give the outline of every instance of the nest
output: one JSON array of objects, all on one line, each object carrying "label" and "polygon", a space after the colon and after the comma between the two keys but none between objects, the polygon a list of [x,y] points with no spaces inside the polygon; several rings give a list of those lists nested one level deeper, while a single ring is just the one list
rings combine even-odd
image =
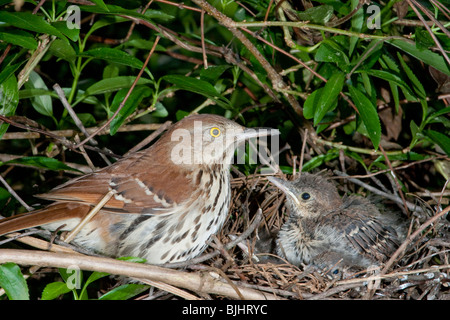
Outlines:
[{"label": "nest", "polygon": [[245,178],[237,178],[233,180],[233,204],[230,217],[218,238],[221,243],[229,243],[230,235],[242,233],[256,219],[258,207],[262,210],[263,220],[255,231],[240,245],[210,261],[210,265],[220,270],[232,281],[239,285],[270,293],[280,298],[291,299],[450,299],[450,264],[450,225],[446,212],[436,215],[435,210],[424,202],[418,202],[416,211],[411,211],[409,237],[394,255],[396,256],[380,268],[352,272],[348,271],[338,277],[331,277],[325,270],[321,271],[312,269],[307,266],[297,267],[287,263],[257,263],[251,258],[253,249],[261,230],[275,231],[279,229],[287,216],[284,204],[284,196],[268,184],[266,179],[260,176],[255,175]]}]

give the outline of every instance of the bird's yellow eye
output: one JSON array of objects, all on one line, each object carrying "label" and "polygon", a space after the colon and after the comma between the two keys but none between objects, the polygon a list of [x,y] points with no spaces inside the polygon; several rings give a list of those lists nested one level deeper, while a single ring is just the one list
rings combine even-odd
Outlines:
[{"label": "bird's yellow eye", "polygon": [[210,135],[216,138],[216,137],[220,136],[221,132],[219,128],[215,127],[214,127],[210,129]]}]

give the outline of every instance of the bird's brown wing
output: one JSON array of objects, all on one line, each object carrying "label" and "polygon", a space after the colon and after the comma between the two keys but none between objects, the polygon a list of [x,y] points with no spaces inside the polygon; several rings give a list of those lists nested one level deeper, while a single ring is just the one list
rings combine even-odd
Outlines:
[{"label": "bird's brown wing", "polygon": [[110,191],[114,191],[114,196],[104,205],[103,210],[118,213],[145,214],[160,214],[167,213],[172,207],[188,198],[192,191],[188,186],[192,185],[191,176],[180,170],[173,170],[170,164],[159,164],[151,159],[141,159],[148,156],[149,152],[137,154],[137,155],[118,162],[97,172],[71,180],[47,193],[36,196],[44,199],[61,202],[75,202],[95,206]]},{"label": "bird's brown wing", "polygon": [[349,242],[362,254],[372,259],[382,261],[386,261],[394,251],[398,248],[399,244],[396,232],[393,228],[387,225],[384,225],[377,219],[378,209],[369,202],[362,199],[349,199],[341,209],[339,214],[333,218],[339,218],[339,224]]}]

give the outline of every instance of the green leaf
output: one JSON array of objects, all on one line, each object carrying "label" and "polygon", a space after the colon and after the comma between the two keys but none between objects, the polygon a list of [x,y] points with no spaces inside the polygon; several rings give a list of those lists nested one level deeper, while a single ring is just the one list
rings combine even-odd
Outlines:
[{"label": "green leaf", "polygon": [[401,77],[394,73],[390,71],[380,70],[367,70],[369,71],[364,71],[368,74],[387,81],[390,83],[395,84],[399,86],[403,89],[407,91],[412,95],[414,95],[412,90],[408,85]]},{"label": "green leaf", "polygon": [[[119,90],[123,88],[128,88],[132,85],[136,78],[137,77],[131,76],[117,76],[119,77],[107,78],[99,81],[89,87],[85,92],[85,96],[101,94],[105,93]],[[153,82],[150,80],[142,77],[138,80],[137,85],[145,85],[150,84]]]},{"label": "green leaf", "polygon": [[337,104],[337,98],[339,94],[342,90],[344,84],[345,76],[343,73],[334,73],[330,78],[325,85],[321,94],[318,101],[314,115],[314,127],[322,120],[326,113],[332,110]]},{"label": "green leaf", "polygon": [[175,85],[176,88],[200,94],[214,101],[222,107],[227,108],[230,106],[230,101],[219,94],[212,84],[208,82],[194,78],[178,75],[168,75],[161,78]]},{"label": "green leaf", "polygon": [[6,263],[0,266],[0,287],[4,289],[7,295],[10,300],[29,300],[29,296],[28,287],[25,279],[20,269],[20,267],[13,263]]},{"label": "green leaf", "polygon": [[106,5],[106,9],[99,6],[80,6],[81,11],[84,12],[99,13],[117,15],[125,15],[144,20],[153,23],[152,19],[163,21],[168,21],[174,18],[173,16],[163,13],[165,12],[154,10],[147,10],[144,15],[136,11],[125,9],[119,6],[111,5]]},{"label": "green leaf", "polygon": [[350,85],[348,86],[350,95],[358,110],[361,118],[367,130],[367,133],[373,144],[375,149],[377,149],[379,145],[381,138],[381,126],[380,122],[375,105],[360,91],[352,86]]},{"label": "green leaf", "polygon": [[[32,104],[35,110],[43,115],[53,117],[53,109],[52,100],[50,96],[44,96],[36,96],[32,98]],[[29,80],[25,84],[26,89],[39,89],[48,90],[48,89],[45,83],[42,79],[39,74],[34,71],[32,71],[29,76]]]},{"label": "green leaf", "polygon": [[397,51],[397,55],[402,67],[409,79],[413,85],[413,88],[417,95],[420,99],[426,99],[426,92],[422,84],[416,76],[403,59],[400,53],[398,52]]},{"label": "green leaf", "polygon": [[89,57],[105,60],[109,62],[125,65],[133,68],[142,69],[143,64],[140,60],[123,51],[117,49],[109,48],[97,48],[90,50],[84,52],[80,54],[80,56]]},{"label": "green leaf", "polygon": [[450,107],[446,107],[433,113],[427,116],[426,123],[428,123],[432,121],[433,119],[445,114],[449,114],[450,112]]},{"label": "green leaf", "polygon": [[[356,11],[356,12],[351,19],[351,30],[354,32],[361,32],[363,26],[365,21],[364,16],[364,9],[362,6],[360,9]],[[349,55],[351,56],[359,40],[359,38],[355,36],[352,36],[351,38],[350,36]],[[356,9],[359,4],[359,0],[351,0],[351,8],[352,10]]]},{"label": "green leaf", "polygon": [[138,284],[125,284],[113,289],[99,298],[99,300],[126,300],[131,298],[143,292],[149,288],[149,286],[148,285]]},{"label": "green leaf", "polygon": [[16,45],[17,45],[26,49],[34,50],[36,49],[38,44],[36,40],[35,41],[34,36],[29,33],[22,30],[6,30],[2,32],[0,32],[0,41],[2,41]]},{"label": "green leaf", "polygon": [[34,167],[57,171],[60,170],[66,170],[80,172],[79,170],[72,168],[61,162],[55,159],[41,156],[26,156],[28,157],[23,157],[7,161],[1,164],[7,165],[5,164],[17,164],[26,165]]},{"label": "green leaf", "polygon": [[313,118],[315,113],[316,107],[321,96],[324,88],[319,88],[311,93],[306,100],[303,106],[303,114],[306,119],[311,119]]},{"label": "green leaf", "polygon": [[404,40],[396,39],[387,40],[387,42],[396,47],[411,55],[416,58],[422,61],[426,64],[432,66],[445,74],[450,75],[450,67],[442,56],[427,49],[421,49],[417,48],[415,44],[410,43]]},{"label": "green leaf", "polygon": [[0,84],[1,84],[6,81],[9,77],[14,76],[15,72],[19,69],[22,64],[24,64],[24,61],[11,65],[9,65],[3,69],[0,73]]},{"label": "green leaf", "polygon": [[47,285],[44,289],[42,293],[41,298],[43,300],[53,300],[64,294],[72,291],[67,285],[65,282],[52,282]]},{"label": "green leaf", "polygon": [[55,21],[57,22],[52,22],[52,26],[62,33],[72,41],[74,42],[78,41],[80,32],[80,29],[76,28],[72,28],[72,29],[67,27],[67,22],[65,21]]},{"label": "green leaf", "polygon": [[19,92],[19,100],[21,99],[25,99],[32,98],[38,96],[51,96],[57,98],[58,98],[58,95],[53,91],[48,90],[44,89],[38,89],[33,88],[29,89],[21,89]]},{"label": "green leaf", "polygon": [[165,107],[162,103],[158,101],[155,105],[155,109],[156,108],[151,114],[152,116],[157,117],[164,118],[168,116],[169,114],[168,110]]},{"label": "green leaf", "polygon": [[317,156],[308,161],[303,165],[302,170],[303,172],[307,172],[310,171],[315,168],[320,166],[326,162],[330,161],[339,157],[339,151],[335,150],[330,150],[328,153],[320,155]]},{"label": "green leaf", "polygon": [[[6,116],[10,116],[14,115],[17,107],[19,99],[18,86],[16,77],[13,75],[7,79],[7,80],[0,84],[0,114]],[[9,124],[3,122],[0,126],[0,139],[8,128]]]},{"label": "green leaf", "polygon": [[54,27],[44,20],[43,17],[33,14],[29,12],[16,12],[0,11],[0,21],[7,23],[13,26],[18,28],[46,34],[53,35],[63,40],[67,41],[67,38],[59,31]]},{"label": "green leaf", "polygon": [[[130,95],[125,103],[117,115],[112,121],[110,125],[110,134],[114,135],[122,124],[136,109],[144,98],[151,95],[151,89],[145,86],[141,86],[139,87],[135,87],[133,91]],[[124,88],[117,92],[113,100],[110,111],[113,113],[117,110],[127,94],[129,90],[128,88]]]},{"label": "green leaf", "polygon": [[372,68],[375,63],[378,62],[380,56],[381,56],[383,45],[383,41],[379,40],[375,40],[377,41],[371,41],[367,47],[365,49],[359,56],[355,61],[352,61],[352,66],[360,65],[362,70],[363,69],[368,69]]},{"label": "green leaf", "polygon": [[443,150],[446,154],[450,156],[450,139],[448,135],[432,130],[425,130],[423,133],[433,142],[443,149]]},{"label": "green leaf", "polygon": [[61,40],[59,39],[55,39],[57,40],[53,41],[49,49],[49,52],[57,57],[67,61],[72,62],[74,61],[76,57],[76,53],[75,51],[69,43]]},{"label": "green leaf", "polygon": [[311,22],[317,24],[324,24],[328,22],[331,18],[333,15],[333,7],[330,5],[319,5],[321,6],[312,7],[303,11],[297,11],[297,14],[300,20],[310,21]]},{"label": "green leaf", "polygon": [[345,70],[349,69],[350,63],[348,56],[342,50],[338,44],[333,41],[329,40],[322,41],[322,43],[316,53],[315,58],[316,61],[327,62],[332,62],[337,64],[341,69],[345,71]]},{"label": "green leaf", "polygon": [[109,273],[104,272],[100,272],[94,271],[96,272],[92,272],[92,273],[86,281],[85,286],[86,287],[93,282],[97,280],[110,275]]},{"label": "green leaf", "polygon": [[90,0],[94,3],[101,8],[107,11],[109,11],[107,6],[106,5],[103,1],[104,0]]},{"label": "green leaf", "polygon": [[210,83],[215,83],[220,76],[228,69],[231,67],[228,65],[219,65],[217,66],[211,66],[206,69],[201,69],[200,74],[200,79],[206,81]]}]

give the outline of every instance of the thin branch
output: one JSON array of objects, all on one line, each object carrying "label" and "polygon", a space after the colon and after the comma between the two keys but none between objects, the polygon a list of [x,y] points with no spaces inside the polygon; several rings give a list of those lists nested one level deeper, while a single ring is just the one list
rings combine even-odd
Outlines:
[{"label": "thin branch", "polygon": [[132,153],[136,152],[140,150],[150,143],[152,141],[160,134],[168,128],[172,123],[171,121],[166,121],[165,123],[160,126],[159,127],[159,128],[146,138],[132,148],[126,153],[125,152],[124,156],[127,156]]},{"label": "thin branch", "polygon": [[385,274],[390,268],[393,264],[398,258],[405,251],[407,247],[417,236],[421,235],[424,230],[429,226],[433,224],[442,217],[450,211],[450,205],[448,207],[441,211],[437,213],[423,224],[413,233],[405,239],[405,240],[386,263],[380,274],[381,275]]},{"label": "thin branch", "polygon": [[390,174],[393,176],[398,192],[400,195],[401,199],[402,199],[405,211],[408,217],[408,219],[410,215],[404,194],[398,182],[397,177],[395,173],[395,171],[391,163],[389,158],[384,149],[380,143],[379,147],[382,152],[388,166],[390,170]]},{"label": "thin branch", "polygon": [[[419,4],[416,1],[412,0],[406,0],[418,17],[422,22],[424,27],[425,27],[435,43],[441,52],[448,64],[450,64],[450,59],[445,50],[442,46],[437,38],[434,34],[431,29],[427,24],[426,21],[421,14],[413,4],[412,1],[414,1],[414,4],[421,8],[422,11],[429,17],[430,17],[429,13]],[[450,36],[450,33],[431,15],[431,19],[440,27],[443,32]]]},{"label": "thin branch", "polygon": [[[404,203],[402,199],[396,196],[382,191],[375,188],[370,185],[367,184],[344,173],[337,170],[332,171],[337,175],[343,177],[348,180],[376,194],[391,200],[399,204],[403,205]],[[406,200],[406,205],[409,210],[420,212],[422,211],[422,209],[414,204],[407,201]]]},{"label": "thin branch", "polygon": [[[236,299],[240,298],[232,286],[215,278],[209,272],[201,273],[191,273],[145,264],[131,262],[99,257],[85,256],[77,254],[57,253],[27,250],[5,249],[0,249],[0,263],[13,262],[22,265],[35,265],[43,267],[50,267],[67,268],[70,266],[76,266],[82,270],[104,272],[111,274],[162,282],[170,285],[187,289],[195,292],[217,294]],[[247,288],[237,286],[241,294],[247,299],[265,300],[272,299],[279,299],[276,296]]]},{"label": "thin branch", "polygon": [[0,181],[5,187],[10,194],[23,206],[28,210],[26,211],[31,211],[35,209],[27,204],[26,202],[21,199],[19,195],[15,192],[13,188],[11,188],[4,178],[0,175]]},{"label": "thin branch", "polygon": [[205,12],[202,8],[201,15],[200,26],[201,30],[201,34],[202,52],[204,69],[206,69],[208,68],[208,64],[205,46],[204,21],[204,16]]}]

